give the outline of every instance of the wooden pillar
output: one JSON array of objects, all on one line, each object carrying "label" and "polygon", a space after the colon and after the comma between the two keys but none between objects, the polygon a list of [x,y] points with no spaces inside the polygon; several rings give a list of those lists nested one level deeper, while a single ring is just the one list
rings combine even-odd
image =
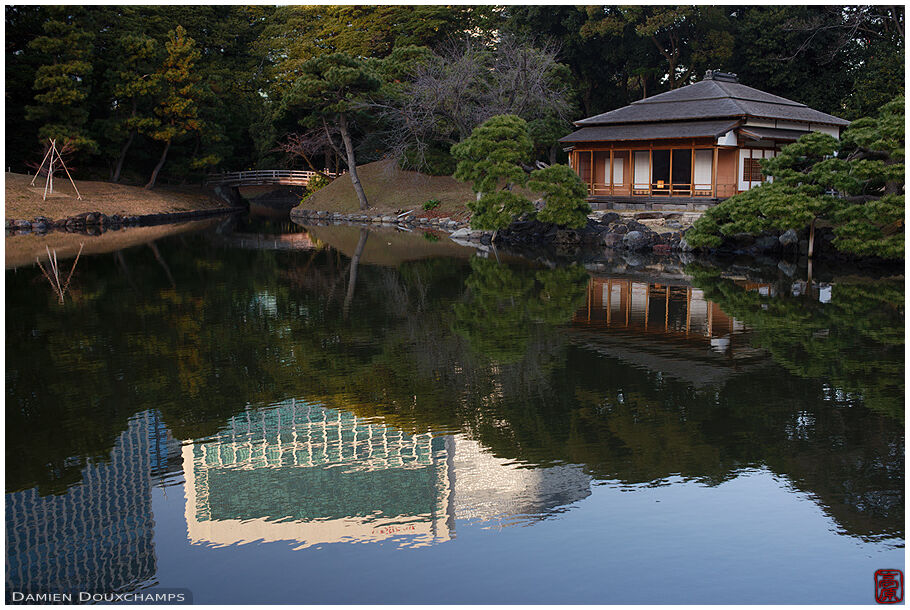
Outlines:
[{"label": "wooden pillar", "polygon": [[591,164],[588,171],[588,176],[591,180],[591,194],[594,195],[594,149],[592,148],[590,152],[591,154]]},{"label": "wooden pillar", "polygon": [[713,324],[713,303],[709,301],[706,301],[707,307],[707,335],[709,338],[712,336]]},{"label": "wooden pillar", "polygon": [[695,190],[695,184],[694,180],[695,176],[695,144],[693,139],[690,154],[691,169],[690,172],[690,185],[689,194],[690,198],[695,196],[694,192]]},{"label": "wooden pillar", "polygon": [[666,287],[665,314],[665,332],[669,331],[668,330],[669,308],[669,298],[670,288],[668,284]]},{"label": "wooden pillar", "polygon": [[714,145],[713,150],[713,156],[712,179],[712,198],[717,199],[717,184],[718,176],[717,178],[718,162],[718,147]]},{"label": "wooden pillar", "polygon": [[669,195],[671,198],[673,195],[673,151],[671,148],[669,151],[669,173],[668,177]]},{"label": "wooden pillar", "polygon": [[648,181],[648,196],[651,197],[652,195],[653,171],[653,144],[649,144],[649,158],[648,175],[647,173]]},{"label": "wooden pillar", "polygon": [[610,154],[609,169],[609,176],[610,192],[611,198],[614,194],[614,151],[611,144]]}]

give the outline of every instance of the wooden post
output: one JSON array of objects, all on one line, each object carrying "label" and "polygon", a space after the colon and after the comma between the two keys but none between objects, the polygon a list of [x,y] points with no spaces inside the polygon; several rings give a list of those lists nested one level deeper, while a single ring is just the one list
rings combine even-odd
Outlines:
[{"label": "wooden post", "polygon": [[649,155],[648,178],[648,196],[651,197],[652,195],[653,173],[653,144],[649,142]]},{"label": "wooden post", "polygon": [[691,169],[690,172],[690,187],[689,192],[690,198],[695,196],[695,164],[695,146],[694,139],[691,147],[690,158]]},{"label": "wooden post", "polygon": [[665,316],[665,332],[669,331],[668,330],[669,308],[669,296],[670,288],[668,284],[666,287]]},{"label": "wooden post", "polygon": [[717,198],[717,183],[718,179],[717,175],[718,165],[718,155],[719,151],[717,146],[713,146],[713,157],[712,180],[712,198],[715,199]]},{"label": "wooden post", "polygon": [[591,194],[594,195],[594,150],[592,147],[591,152],[591,164],[588,168],[588,176],[591,180]]},{"label": "wooden post", "polygon": [[669,151],[669,173],[668,177],[669,195],[671,198],[673,195],[673,152],[671,148]]},{"label": "wooden post", "polygon": [[611,198],[614,194],[614,151],[611,144],[610,155],[609,180],[610,188],[610,192]]}]

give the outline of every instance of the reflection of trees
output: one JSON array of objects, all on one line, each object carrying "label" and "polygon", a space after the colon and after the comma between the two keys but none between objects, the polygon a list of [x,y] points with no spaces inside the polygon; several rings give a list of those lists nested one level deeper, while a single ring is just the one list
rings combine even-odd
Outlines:
[{"label": "reflection of trees", "polygon": [[[348,318],[344,318],[344,295],[350,267],[334,253],[218,250],[163,239],[159,244],[177,286],[173,288],[148,248],[125,250],[134,289],[113,256],[80,261],[80,299],[60,307],[45,293],[26,290],[32,278],[22,269],[8,277],[7,334],[7,490],[38,486],[53,492],[77,480],[83,463],[106,456],[132,413],[156,407],[175,436],[183,440],[212,434],[247,405],[265,405],[295,395],[384,420],[405,430],[464,430],[500,457],[539,464],[577,462],[598,477],[634,483],[658,481],[675,473],[712,484],[734,476],[741,467],[763,464],[815,494],[848,532],[865,535],[903,531],[903,425],[865,408],[873,393],[845,394],[831,389],[831,376],[807,377],[773,365],[732,375],[724,384],[702,390],[570,342],[559,326],[570,319],[584,297],[586,275],[578,268],[544,270],[480,260],[425,259],[392,268],[361,265]],[[855,294],[836,285],[830,302],[842,312],[828,339],[859,334],[865,347],[878,340],[891,355],[895,317],[888,291],[880,288]],[[886,357],[871,370],[886,371]],[[808,316],[806,325],[822,328]]]},{"label": "reflection of trees", "polygon": [[530,326],[538,324],[563,324],[569,321],[584,299],[588,276],[583,267],[575,266],[552,270],[547,269],[531,273],[524,273],[492,260],[475,257],[471,261],[471,276],[466,280],[467,297],[465,302],[455,303],[455,330],[467,339],[474,351],[502,363],[515,363],[525,356],[530,335]]},{"label": "reflection of trees", "polygon": [[731,280],[723,279],[718,272],[691,264],[687,270],[708,299],[717,303],[728,314],[745,323],[752,331],[753,344],[767,350],[778,364],[799,377],[827,380],[837,388],[861,393],[865,405],[903,421],[904,415],[904,289],[903,280],[866,281],[846,278],[833,284],[831,302],[822,304],[816,299],[793,295],[788,282],[779,288],[779,297],[773,298],[742,288]]}]

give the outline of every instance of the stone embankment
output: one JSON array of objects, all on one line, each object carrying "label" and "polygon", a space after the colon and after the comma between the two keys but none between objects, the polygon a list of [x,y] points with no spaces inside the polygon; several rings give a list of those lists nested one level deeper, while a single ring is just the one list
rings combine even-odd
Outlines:
[{"label": "stone embankment", "polygon": [[123,227],[150,226],[199,219],[227,213],[242,211],[246,208],[236,207],[234,208],[218,208],[180,212],[122,216],[115,214],[109,216],[99,212],[88,212],[65,218],[55,220],[42,216],[38,216],[30,220],[20,219],[6,219],[6,233],[17,235],[35,233],[41,234],[56,231],[97,235],[110,230],[118,230]]},{"label": "stone embankment", "polygon": [[568,246],[572,245],[639,252],[653,252],[659,254],[692,250],[685,242],[684,236],[696,216],[675,212],[641,212],[629,215],[625,215],[614,212],[593,213],[585,226],[578,229],[565,228],[532,220],[519,220],[497,234],[497,243],[521,246],[547,245]]},{"label": "stone embankment", "polygon": [[[684,233],[697,215],[672,212],[641,212],[630,215],[594,212],[584,228],[570,229],[525,218],[520,219],[496,233],[496,244],[520,247],[553,245],[603,248],[662,254],[677,251],[691,251],[684,239]],[[419,216],[413,211],[395,215],[375,216],[363,213],[340,213],[295,208],[290,215],[308,224],[324,225],[343,224],[397,226],[405,230],[439,230],[448,232],[453,240],[468,245],[490,245],[494,235],[491,231],[471,230],[468,220],[455,220],[448,218],[428,218]]]}]

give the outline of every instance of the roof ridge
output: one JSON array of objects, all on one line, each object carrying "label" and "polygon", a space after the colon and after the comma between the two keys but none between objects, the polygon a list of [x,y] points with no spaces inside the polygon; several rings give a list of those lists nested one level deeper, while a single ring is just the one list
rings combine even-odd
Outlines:
[{"label": "roof ridge", "polygon": [[[739,82],[731,83],[724,81],[715,81],[722,90],[732,99],[740,99],[746,101],[753,101],[767,103],[775,103],[783,105],[790,105],[809,108],[806,104],[771,93],[766,92],[756,88]],[[769,96],[776,99],[774,101],[769,101],[758,97],[754,98],[743,97],[729,90],[726,85],[735,85],[742,88],[757,92],[763,96]]]}]

